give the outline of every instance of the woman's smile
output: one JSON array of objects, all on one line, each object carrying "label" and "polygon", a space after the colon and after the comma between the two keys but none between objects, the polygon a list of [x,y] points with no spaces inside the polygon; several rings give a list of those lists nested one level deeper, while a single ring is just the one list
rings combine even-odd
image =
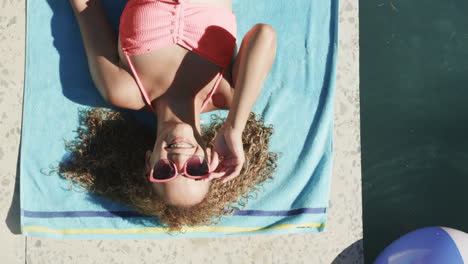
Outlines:
[{"label": "woman's smile", "polygon": [[168,149],[188,149],[193,148],[195,147],[191,144],[183,142],[181,142],[177,143],[171,144],[166,147]]}]

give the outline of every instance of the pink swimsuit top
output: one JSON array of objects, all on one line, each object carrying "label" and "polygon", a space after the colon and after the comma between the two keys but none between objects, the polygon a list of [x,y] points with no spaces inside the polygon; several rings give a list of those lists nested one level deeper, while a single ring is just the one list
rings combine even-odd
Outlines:
[{"label": "pink swimsuit top", "polygon": [[219,85],[225,69],[231,62],[236,43],[237,26],[234,13],[226,8],[203,3],[192,3],[155,0],[129,0],[121,16],[119,29],[121,46],[139,88],[151,110],[155,112],[147,92],[142,85],[134,66],[130,59],[132,55],[144,54],[171,44],[176,44],[193,52],[221,67],[214,86],[207,97],[203,102],[201,110],[203,110]]}]

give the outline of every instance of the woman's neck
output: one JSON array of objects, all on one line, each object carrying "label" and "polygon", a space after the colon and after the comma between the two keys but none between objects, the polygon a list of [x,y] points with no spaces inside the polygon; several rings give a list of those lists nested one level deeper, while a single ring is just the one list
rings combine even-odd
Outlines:
[{"label": "woman's neck", "polygon": [[161,97],[155,101],[157,119],[158,125],[158,134],[162,129],[168,125],[180,123],[184,123],[196,128],[196,130],[200,132],[200,107],[198,102],[192,98],[188,98],[174,99],[170,99]]}]

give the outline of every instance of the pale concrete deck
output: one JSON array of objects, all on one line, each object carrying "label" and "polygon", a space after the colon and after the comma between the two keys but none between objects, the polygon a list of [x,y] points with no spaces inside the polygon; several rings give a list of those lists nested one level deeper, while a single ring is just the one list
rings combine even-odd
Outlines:
[{"label": "pale concrete deck", "polygon": [[363,263],[362,250],[362,221],[360,149],[359,94],[359,53],[358,0],[340,0],[339,37],[339,48],[335,116],[335,160],[328,225],[325,232],[318,234],[264,235],[208,239],[139,240],[123,241],[67,241],[19,236],[19,182],[16,176],[21,127],[24,69],[25,33],[25,0],[0,0],[0,7],[0,108],[0,220],[0,264],[21,263],[190,263],[347,263]]}]

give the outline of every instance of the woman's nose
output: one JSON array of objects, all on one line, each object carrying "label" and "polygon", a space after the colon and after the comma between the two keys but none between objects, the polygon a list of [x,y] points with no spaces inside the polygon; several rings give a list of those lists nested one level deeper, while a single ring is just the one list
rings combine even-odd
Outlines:
[{"label": "woman's nose", "polygon": [[172,154],[171,161],[174,163],[176,167],[179,172],[183,172],[183,168],[188,158],[186,155],[174,154],[173,156]]}]

